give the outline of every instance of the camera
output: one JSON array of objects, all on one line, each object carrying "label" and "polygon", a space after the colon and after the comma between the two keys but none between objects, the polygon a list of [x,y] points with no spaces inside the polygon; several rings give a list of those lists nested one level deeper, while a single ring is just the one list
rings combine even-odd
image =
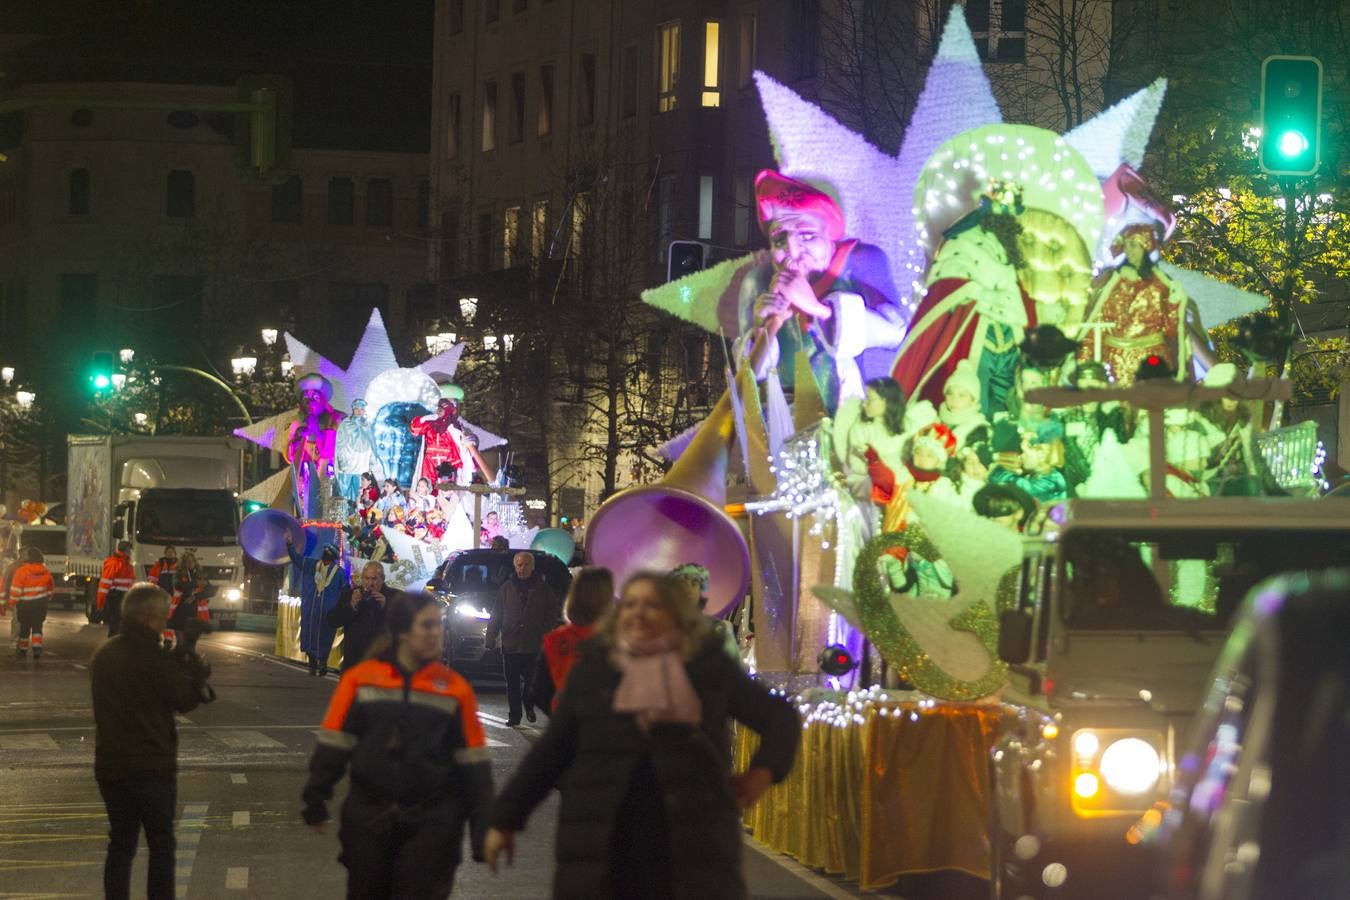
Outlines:
[{"label": "camera", "polygon": [[201,636],[213,632],[214,628],[209,621],[194,618],[187,621],[179,631],[179,640],[173,652],[176,660],[198,684],[202,703],[210,703],[216,699],[216,693],[208,682],[211,672],[210,665],[196,653],[196,645]]}]

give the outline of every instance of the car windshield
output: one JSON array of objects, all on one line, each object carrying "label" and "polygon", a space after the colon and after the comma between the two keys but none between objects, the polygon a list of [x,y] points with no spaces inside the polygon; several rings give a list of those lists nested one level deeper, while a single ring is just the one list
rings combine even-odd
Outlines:
[{"label": "car windshield", "polygon": [[21,536],[21,543],[23,547],[35,547],[42,552],[45,556],[62,555],[66,554],[66,535],[64,530],[50,531],[42,531],[25,529]]},{"label": "car windshield", "polygon": [[494,593],[512,572],[511,560],[509,555],[502,560],[480,557],[457,560],[450,563],[446,575],[447,589],[456,594],[464,594],[482,591]]},{"label": "car windshield", "polygon": [[1231,614],[1249,590],[1265,578],[1281,573],[1322,569],[1350,564],[1350,536],[1345,532],[1292,532],[1288,530],[1238,530],[1231,528],[1220,531],[1169,531],[1111,532],[1075,531],[1063,538],[1063,575],[1066,581],[1064,618],[1070,628],[1104,630],[1225,630]]},{"label": "car windshield", "polygon": [[140,501],[136,516],[138,540],[144,543],[161,544],[167,543],[186,544],[196,546],[233,544],[237,541],[238,503],[227,494],[205,491],[167,491],[163,492],[147,492]]}]

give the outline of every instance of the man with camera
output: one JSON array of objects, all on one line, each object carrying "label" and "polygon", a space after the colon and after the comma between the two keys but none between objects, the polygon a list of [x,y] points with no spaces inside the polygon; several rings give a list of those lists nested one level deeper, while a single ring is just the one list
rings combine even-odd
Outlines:
[{"label": "man with camera", "polygon": [[159,640],[168,618],[169,594],[153,584],[143,582],[132,585],[121,599],[121,629],[96,652],[90,665],[93,705],[96,724],[95,775],[105,803],[110,828],[103,889],[110,900],[129,897],[132,865],[141,828],[145,831],[149,854],[147,894],[152,900],[175,897],[174,824],[178,738],[174,713],[185,713],[215,698],[207,684],[210,668],[192,648],[202,628],[193,629],[192,641],[184,640],[177,652],[163,649]]},{"label": "man with camera", "polygon": [[386,612],[390,604],[401,592],[385,586],[385,572],[380,562],[370,561],[363,567],[360,586],[354,587],[345,601],[341,601],[327,614],[327,623],[332,629],[343,628],[342,648],[343,652],[342,673],[361,662],[376,639],[386,631]]}]

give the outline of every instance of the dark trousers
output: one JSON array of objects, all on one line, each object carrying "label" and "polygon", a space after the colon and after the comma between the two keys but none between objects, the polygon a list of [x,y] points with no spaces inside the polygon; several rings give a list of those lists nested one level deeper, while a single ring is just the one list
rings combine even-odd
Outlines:
[{"label": "dark trousers", "polygon": [[15,612],[20,626],[19,637],[21,641],[36,637],[35,648],[40,651],[41,647],[44,624],[48,609],[48,601],[44,599],[30,600],[19,601]]},{"label": "dark trousers", "polygon": [[147,893],[148,900],[172,900],[175,896],[175,854],[174,815],[176,803],[176,781],[173,775],[144,773],[112,781],[99,780],[99,787],[105,803],[110,827],[108,847],[104,870],[104,889],[107,900],[122,900],[130,897],[132,865],[141,829],[145,831],[149,854]]},{"label": "dark trousers", "polygon": [[[342,847],[340,860],[348,870],[347,898],[355,900],[442,900],[450,895],[459,858],[457,853],[448,853],[447,824],[440,822],[387,824],[383,827],[357,826],[344,819],[339,835]],[[453,846],[459,843],[457,832]]]},{"label": "dark trousers", "polygon": [[534,710],[530,699],[529,682],[537,653],[503,652],[502,658],[509,712],[507,721],[520,722],[522,715],[522,699],[526,709]]},{"label": "dark trousers", "polygon": [[105,605],[103,610],[104,620],[108,627],[108,637],[116,636],[120,631],[121,621],[121,605],[124,592],[120,591],[110,591],[105,600]]}]

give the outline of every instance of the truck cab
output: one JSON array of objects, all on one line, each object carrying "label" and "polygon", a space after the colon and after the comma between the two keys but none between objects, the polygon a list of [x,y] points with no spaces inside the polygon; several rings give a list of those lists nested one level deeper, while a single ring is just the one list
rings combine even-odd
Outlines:
[{"label": "truck cab", "polygon": [[1202,700],[1208,673],[1223,646],[1233,611],[1253,585],[1275,574],[1350,565],[1350,508],[1340,501],[1285,498],[1219,498],[1183,501],[1070,501],[1054,509],[1045,533],[1026,539],[1015,608],[1000,614],[999,656],[1009,665],[1009,683],[1001,698],[1000,727],[990,762],[992,885],[993,896],[1130,896],[1131,877],[1151,867],[1143,849],[1126,838],[1131,826],[1171,789],[1178,766],[1178,749]]}]

